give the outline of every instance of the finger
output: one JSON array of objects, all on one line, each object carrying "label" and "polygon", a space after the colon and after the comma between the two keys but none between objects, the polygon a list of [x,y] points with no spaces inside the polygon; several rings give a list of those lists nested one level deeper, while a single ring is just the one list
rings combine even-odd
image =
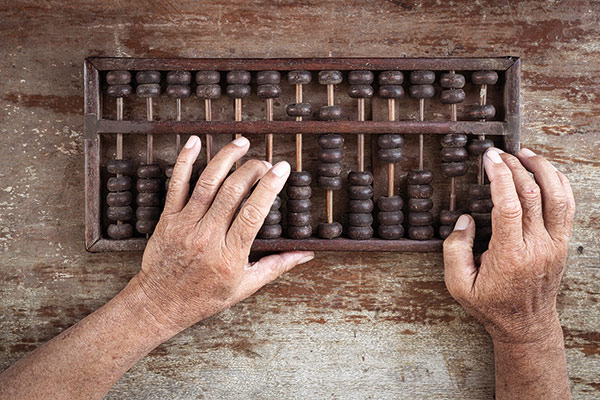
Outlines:
[{"label": "finger", "polygon": [[186,203],[189,191],[189,182],[192,174],[193,166],[201,150],[201,142],[198,136],[191,136],[186,143],[177,158],[170,180],[163,213],[167,215],[177,213],[182,210]]},{"label": "finger", "polygon": [[574,220],[575,208],[576,210],[574,195],[570,183],[568,179],[564,174],[557,170],[557,173],[567,196],[567,210],[565,218],[565,228],[564,233],[567,238],[569,237],[571,232]]},{"label": "finger", "polygon": [[243,249],[244,256],[249,253],[250,247],[271,207],[277,195],[283,187],[290,172],[290,166],[287,162],[283,161],[276,164],[270,171],[266,173],[242,207],[233,222],[226,238],[226,244],[228,248],[234,249]]},{"label": "finger", "polygon": [[484,158],[484,163],[485,169],[490,181],[490,185],[492,200],[494,206],[492,210],[492,235],[491,242],[496,244],[501,247],[511,247],[523,245],[522,226],[522,208],[516,190],[511,171],[500,156],[501,149],[491,148],[486,151]]},{"label": "finger", "polygon": [[246,162],[225,180],[218,192],[213,203],[203,218],[207,225],[213,227],[223,227],[223,234],[229,229],[232,219],[246,196],[259,179],[263,177],[268,170],[272,167],[267,161],[251,160]]},{"label": "finger", "polygon": [[552,238],[560,238],[564,233],[566,216],[568,205],[567,195],[555,168],[545,158],[538,156],[530,150],[524,148],[518,153],[518,157],[526,168],[534,174],[535,179],[541,190],[543,214],[545,227]]},{"label": "finger", "polygon": [[220,150],[204,169],[192,194],[189,201],[182,212],[186,217],[195,222],[201,219],[209,208],[218,190],[235,162],[241,158],[248,151],[249,145],[249,141],[244,137],[240,137],[231,142]]},{"label": "finger", "polygon": [[454,299],[460,300],[469,298],[477,273],[477,269],[475,265],[473,253],[473,243],[475,235],[475,224],[471,216],[466,214],[460,216],[455,225],[453,232],[444,240],[443,247],[444,271],[444,277],[447,288]]}]

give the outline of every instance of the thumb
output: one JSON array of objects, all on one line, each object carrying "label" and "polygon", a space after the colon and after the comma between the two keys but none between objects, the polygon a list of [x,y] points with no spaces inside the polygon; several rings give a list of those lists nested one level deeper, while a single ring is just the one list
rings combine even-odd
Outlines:
[{"label": "thumb", "polygon": [[445,240],[443,244],[444,274],[445,282],[449,292],[456,299],[468,297],[473,285],[477,272],[474,260],[473,251],[473,243],[475,235],[475,225],[474,221],[470,215],[465,214],[460,216],[456,223],[453,231]]}]

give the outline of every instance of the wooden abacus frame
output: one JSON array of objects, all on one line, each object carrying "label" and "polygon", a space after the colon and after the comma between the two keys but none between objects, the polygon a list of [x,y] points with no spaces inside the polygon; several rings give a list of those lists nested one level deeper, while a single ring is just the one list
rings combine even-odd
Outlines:
[{"label": "wooden abacus frame", "polygon": [[[268,134],[319,134],[328,133],[351,134],[439,134],[456,133],[502,137],[502,146],[505,151],[515,154],[519,149],[520,130],[519,94],[520,90],[520,60],[515,57],[485,58],[282,58],[260,59],[255,58],[191,59],[143,59],[91,57],[84,61],[84,98],[85,191],[85,246],[88,251],[140,251],[144,249],[147,238],[131,238],[123,240],[112,240],[104,236],[102,230],[102,216],[100,158],[100,139],[102,134],[144,134],[148,133],[173,134]],[[205,70],[229,71],[238,69],[250,71],[272,70],[285,71],[302,69],[307,70],[402,70],[465,71],[488,70],[504,71],[504,120],[484,122],[472,121],[363,121],[238,121],[177,121],[109,120],[102,117],[100,71],[121,70],[137,71],[142,70],[186,70],[190,71]],[[414,251],[423,252],[442,251],[442,239],[422,241],[408,239],[390,240],[377,239],[357,240],[341,238],[329,240],[313,237],[299,240],[283,238],[255,241],[252,248],[257,251],[309,250],[360,251]],[[376,176],[376,180],[385,180],[386,176]]]}]

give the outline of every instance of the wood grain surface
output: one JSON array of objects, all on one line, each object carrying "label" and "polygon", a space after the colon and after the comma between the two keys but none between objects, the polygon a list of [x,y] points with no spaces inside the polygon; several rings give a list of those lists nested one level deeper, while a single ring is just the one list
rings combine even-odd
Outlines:
[{"label": "wood grain surface", "polygon": [[[596,1],[290,1],[129,1],[104,2],[77,0],[67,2],[18,0],[0,3],[1,54],[0,105],[0,366],[1,370],[91,312],[117,293],[139,268],[141,254],[88,254],[84,249],[83,91],[82,66],[85,56],[168,57],[310,57],[337,56],[410,57],[471,56],[483,57],[513,55],[522,58],[522,143],[548,158],[571,179],[578,205],[566,274],[558,303],[565,334],[570,381],[575,398],[597,398],[600,394],[600,84],[600,3]],[[444,285],[441,254],[359,254],[318,253],[316,261],[295,270],[246,301],[191,328],[156,349],[121,379],[106,398],[112,399],[289,398],[309,399],[488,398],[493,396],[493,364],[491,343],[484,330],[449,297]],[[283,154],[293,155],[291,141]]]}]

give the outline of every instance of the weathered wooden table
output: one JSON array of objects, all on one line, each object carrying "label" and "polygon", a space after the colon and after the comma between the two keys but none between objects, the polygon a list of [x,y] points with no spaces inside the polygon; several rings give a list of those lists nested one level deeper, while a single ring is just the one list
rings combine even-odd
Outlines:
[{"label": "weathered wooden table", "polygon": [[[565,332],[569,373],[575,398],[596,398],[600,390],[600,133],[600,5],[597,1],[493,2],[316,1],[150,2],[123,1],[110,5],[89,1],[18,1],[0,4],[1,36],[0,191],[0,365],[2,369],[100,306],[120,290],[139,267],[141,254],[88,254],[83,247],[83,173],[82,62],[89,55],[146,57],[367,56],[520,56],[522,60],[522,92],[523,144],[552,160],[571,179],[579,206],[569,254],[569,265],[559,298],[559,308]],[[314,262],[296,269],[245,302],[189,329],[155,350],[122,378],[107,398],[157,399],[222,398],[490,398],[493,394],[492,345],[484,330],[453,301],[444,287],[441,254],[356,254],[320,253]]]}]

